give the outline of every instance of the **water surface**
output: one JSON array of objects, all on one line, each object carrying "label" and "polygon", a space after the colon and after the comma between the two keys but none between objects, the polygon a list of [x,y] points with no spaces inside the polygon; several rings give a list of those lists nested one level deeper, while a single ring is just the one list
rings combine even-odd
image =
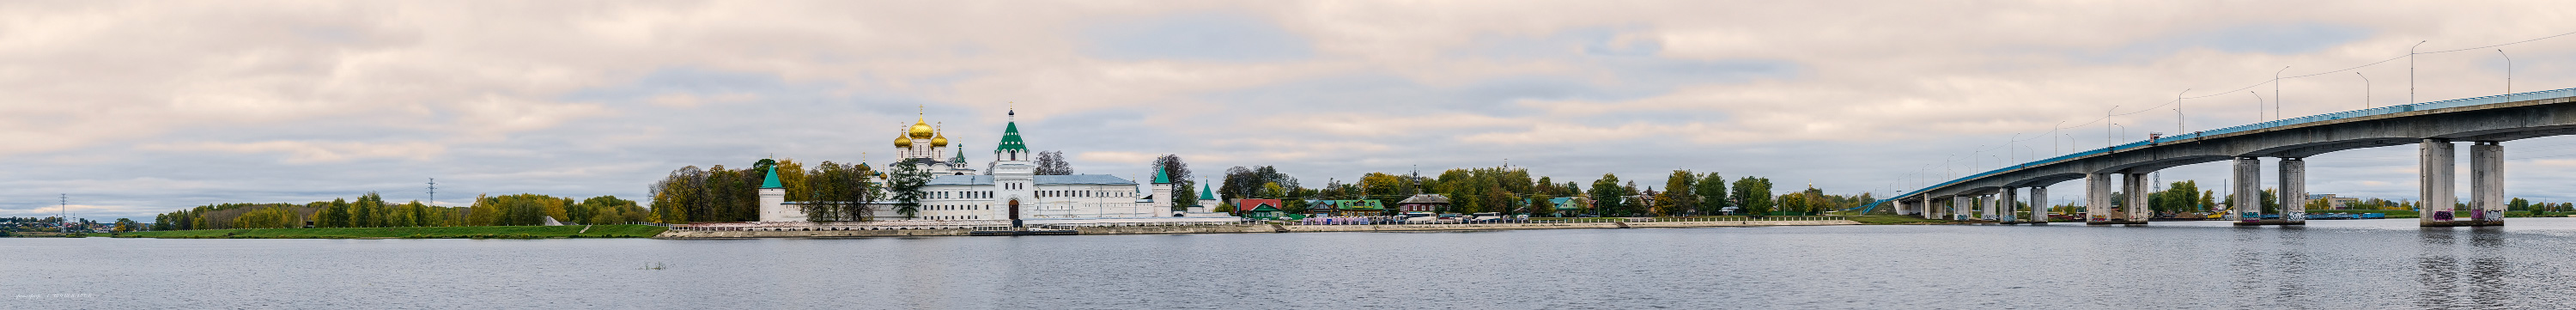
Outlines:
[{"label": "water surface", "polygon": [[1307,308],[1610,309],[1667,308],[1700,309],[2082,309],[2151,308],[2416,309],[2576,309],[2576,280],[2565,267],[2576,252],[2576,219],[2515,219],[2503,228],[2416,228],[2413,220],[2315,221],[2305,227],[2236,228],[2221,222],[2158,222],[2146,227],[2030,226],[1865,226],[1567,230],[1411,233],[1341,233],[714,240],[585,239],[547,240],[273,240],[0,238],[0,308],[310,308],[367,309],[475,308],[741,309],[1270,309]]}]

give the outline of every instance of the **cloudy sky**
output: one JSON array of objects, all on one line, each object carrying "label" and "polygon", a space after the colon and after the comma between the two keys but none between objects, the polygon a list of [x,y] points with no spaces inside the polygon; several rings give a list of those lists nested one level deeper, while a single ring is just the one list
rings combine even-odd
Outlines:
[{"label": "cloudy sky", "polygon": [[[642,197],[655,179],[681,166],[742,165],[770,156],[808,161],[888,161],[896,131],[920,117],[939,124],[976,162],[987,161],[1008,109],[1016,108],[1031,148],[1066,151],[1077,171],[1138,177],[1154,155],[1179,154],[1204,175],[1232,166],[1273,165],[1312,184],[1381,172],[1512,165],[1561,180],[1588,181],[1610,172],[1653,187],[1673,168],[1767,177],[1789,186],[1810,182],[1835,193],[1886,192],[2018,161],[2176,130],[2175,94],[2202,98],[2181,101],[2184,131],[2233,126],[2280,114],[2302,116],[2408,102],[2408,62],[2408,46],[2427,41],[2413,63],[2416,102],[2503,93],[2506,64],[2495,48],[2512,54],[2514,91],[2576,87],[2576,35],[2480,49],[2571,32],[2572,5],[2549,1],[1560,1],[1067,1],[625,1],[201,2],[15,1],[0,4],[0,163],[0,216],[51,215],[65,193],[76,216],[106,220],[224,202],[303,202],[379,192],[394,200],[424,199],[427,178],[438,178],[440,204],[459,205],[478,193]],[[2311,158],[2311,192],[2397,198],[2414,195],[2412,148],[2345,151]],[[2576,139],[2546,138],[2507,142],[2512,196],[2576,201]],[[2220,180],[2223,162],[2168,169],[2162,180]]]}]

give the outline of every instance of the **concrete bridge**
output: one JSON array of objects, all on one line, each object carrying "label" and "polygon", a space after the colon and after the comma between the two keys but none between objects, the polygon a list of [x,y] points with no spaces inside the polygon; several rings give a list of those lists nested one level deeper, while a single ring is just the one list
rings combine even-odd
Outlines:
[{"label": "concrete bridge", "polygon": [[[2087,224],[2146,224],[2149,216],[2146,193],[2152,192],[2147,175],[2163,168],[2228,160],[2233,166],[2232,191],[2237,194],[2227,215],[2239,225],[2298,225],[2304,222],[2300,209],[2306,202],[2304,157],[2344,150],[2406,145],[2419,147],[2421,226],[2486,226],[2503,224],[2503,142],[2576,133],[2576,89],[2555,90],[2421,103],[2309,116],[2150,139],[2025,163],[1967,176],[1880,201],[1880,205],[1892,204],[1898,214],[1951,219],[1990,219],[2005,223],[2046,223],[2045,209],[2048,185],[2083,179]],[[2454,210],[2457,144],[2469,143],[2470,171],[2469,210]],[[2279,211],[2262,211],[2260,205],[2261,160],[2277,159]],[[2113,209],[2114,185],[2126,194],[2125,208]],[[2009,203],[2027,197],[2030,208]]]}]

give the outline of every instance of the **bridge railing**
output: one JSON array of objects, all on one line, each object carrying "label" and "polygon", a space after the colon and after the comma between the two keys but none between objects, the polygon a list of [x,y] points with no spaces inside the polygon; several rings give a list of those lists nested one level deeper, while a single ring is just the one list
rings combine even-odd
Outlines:
[{"label": "bridge railing", "polygon": [[[2283,119],[2235,126],[2145,140],[2079,152],[2038,160],[1977,173],[1918,189],[1915,193],[2034,166],[2050,164],[2107,153],[2122,149],[2129,149],[2218,135],[2317,122],[2419,111],[2502,103],[2524,100],[2531,100],[2576,97],[2576,88],[2569,88],[2456,99],[2371,108]],[[1861,210],[1865,213],[1871,211],[1883,203],[1903,198],[1908,195],[1894,195],[1894,196],[1847,210]]]}]

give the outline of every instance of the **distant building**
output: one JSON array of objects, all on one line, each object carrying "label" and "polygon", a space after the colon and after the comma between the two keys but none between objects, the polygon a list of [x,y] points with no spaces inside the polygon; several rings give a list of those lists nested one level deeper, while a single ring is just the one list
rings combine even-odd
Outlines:
[{"label": "distant building", "polygon": [[[874,204],[871,217],[879,219],[901,219],[999,225],[1021,225],[1023,220],[1035,220],[1033,224],[1168,221],[1176,216],[1169,206],[1195,204],[1200,201],[1172,201],[1171,193],[1178,184],[1161,170],[1155,170],[1147,190],[1140,190],[1138,182],[1109,174],[1036,175],[1035,153],[1028,148],[1015,122],[1016,111],[1007,111],[1005,125],[993,150],[994,158],[986,172],[969,168],[962,147],[949,151],[949,141],[939,129],[920,119],[900,132],[893,142],[899,156],[893,165],[910,165],[934,175],[921,187],[922,196],[912,217],[899,214],[892,204]],[[804,222],[808,218],[803,209],[804,202],[791,202],[775,171],[768,171],[759,190],[760,222]]]},{"label": "distant building", "polygon": [[1585,210],[1589,208],[1590,200],[1577,197],[1560,197],[1547,200],[1553,208],[1552,212],[1558,216],[1568,216],[1581,213]]},{"label": "distant building", "polygon": [[1451,202],[1449,198],[1438,194],[1417,194],[1399,202],[1399,207],[1402,212],[1439,212],[1447,209]]},{"label": "distant building", "polygon": [[2358,198],[2353,198],[2339,197],[2334,194],[2310,194],[2308,199],[2314,201],[2326,201],[2329,209],[2338,210],[2343,210],[2352,209],[2351,205],[2360,201]]},{"label": "distant building", "polygon": [[1284,201],[1277,199],[1241,199],[1236,201],[1238,208],[1237,215],[1244,218],[1265,219],[1278,219],[1286,216],[1284,209]]}]

